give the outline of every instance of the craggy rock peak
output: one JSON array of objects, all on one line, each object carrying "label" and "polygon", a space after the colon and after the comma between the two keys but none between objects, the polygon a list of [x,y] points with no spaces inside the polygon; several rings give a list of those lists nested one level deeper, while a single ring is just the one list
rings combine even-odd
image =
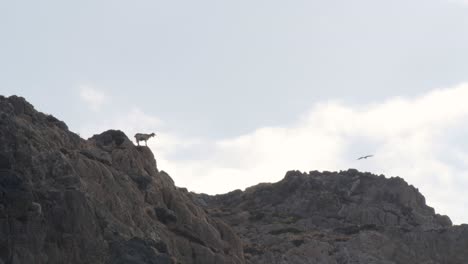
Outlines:
[{"label": "craggy rock peak", "polygon": [[436,214],[417,190],[399,178],[387,178],[351,170],[336,173],[326,172],[311,172],[306,174],[291,170],[279,183],[264,184],[218,196],[190,193],[185,188],[177,188],[167,173],[158,170],[153,154],[147,147],[136,147],[122,131],[110,130],[86,140],[69,131],[66,124],[52,116],[38,112],[22,98],[14,96],[7,98],[0,96],[0,264],[63,264],[113,263],[122,264],[166,264],[325,263],[396,263],[455,264],[468,263],[468,225],[452,226],[450,218]]},{"label": "craggy rock peak", "polygon": [[313,171],[307,174],[291,170],[281,182],[270,184],[262,184],[249,188],[243,192],[238,190],[224,195],[212,196],[192,194],[195,200],[209,210],[210,215],[216,216],[225,221],[234,228],[243,241],[246,263],[325,263],[377,263],[381,264],[400,263],[404,264],[419,263],[451,263],[455,264],[468,263],[468,226],[453,226],[449,218],[434,213],[434,209],[425,204],[425,199],[414,186],[410,186],[402,179],[397,177],[388,179],[383,176],[378,176],[351,169],[337,173]]},{"label": "craggy rock peak", "polygon": [[241,241],[225,223],[206,214],[203,209],[192,202],[186,190],[175,187],[171,178],[164,171],[158,171],[153,155],[147,147],[135,147],[123,132],[111,130],[95,136],[86,141],[68,130],[66,125],[52,116],[39,113],[22,98],[14,96],[7,98],[0,96],[0,264],[71,263],[91,263],[144,264],[197,263],[201,264],[218,263],[244,263]]}]

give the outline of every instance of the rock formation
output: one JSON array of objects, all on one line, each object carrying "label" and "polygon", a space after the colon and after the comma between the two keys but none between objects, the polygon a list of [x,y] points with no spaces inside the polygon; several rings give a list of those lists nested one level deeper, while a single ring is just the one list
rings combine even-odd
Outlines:
[{"label": "rock formation", "polygon": [[291,170],[282,181],[271,184],[261,184],[247,189],[243,192],[239,190],[227,194],[214,196],[192,194],[195,200],[209,210],[209,214],[220,218],[233,227],[243,241],[246,263],[282,263],[286,264],[321,263],[326,264],[351,263],[382,264],[399,263],[403,264],[418,263],[467,263],[468,255],[468,225],[453,226],[449,218],[434,213],[434,209],[425,204],[425,199],[414,186],[410,186],[402,179],[397,177],[388,179],[383,176],[378,176],[351,169],[343,172],[317,172],[303,173]]},{"label": "rock formation", "polygon": [[68,130],[66,124],[52,116],[41,113],[21,97],[13,96],[7,98],[0,96],[0,264],[51,264],[72,263],[162,264],[321,263],[465,263],[468,258],[468,225],[452,226],[449,217],[435,214],[433,209],[425,204],[425,199],[417,190],[399,178],[387,178],[351,170],[339,172],[311,172],[306,174],[295,171],[288,172],[283,180],[277,183],[260,185],[222,195],[213,196],[191,193],[184,188],[177,188],[168,174],[158,169],[152,152],[146,147],[136,147],[122,131],[110,130],[86,140]]},{"label": "rock formation", "polygon": [[201,264],[216,263],[244,263],[241,241],[225,223],[207,215],[203,209],[192,202],[187,191],[176,187],[168,174],[157,169],[153,153],[146,147],[137,147],[120,131],[107,131],[86,141],[68,130],[66,125],[52,116],[39,113],[22,98],[14,96],[8,98],[0,97],[0,263],[16,264],[21,263],[155,263],[197,263]]}]

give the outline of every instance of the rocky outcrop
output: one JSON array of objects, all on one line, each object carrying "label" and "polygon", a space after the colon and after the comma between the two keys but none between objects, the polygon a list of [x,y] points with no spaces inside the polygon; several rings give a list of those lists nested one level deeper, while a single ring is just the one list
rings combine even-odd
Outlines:
[{"label": "rocky outcrop", "polygon": [[462,264],[468,259],[468,225],[453,226],[449,218],[435,213],[418,190],[400,178],[387,178],[353,170],[337,172],[288,172],[282,182],[263,184],[222,195],[213,196],[191,193],[184,188],[177,188],[168,173],[159,170],[152,152],[146,147],[135,146],[122,131],[110,130],[86,140],[68,130],[66,124],[52,116],[38,112],[22,98],[14,96],[7,98],[0,96],[0,264],[84,263],[111,264],[196,264],[287,263],[292,264],[315,263],[389,263]]},{"label": "rocky outcrop", "polygon": [[0,97],[0,263],[145,263],[244,263],[242,244],[231,228],[218,219],[210,217],[203,209],[192,202],[187,191],[176,187],[168,174],[157,169],[153,153],[146,147],[137,147],[120,131],[109,130],[86,141],[69,131],[66,125],[52,116],[40,113],[22,98],[14,96],[8,98]]},{"label": "rocky outcrop", "polygon": [[246,263],[378,263],[465,263],[468,258],[468,226],[453,226],[448,217],[435,214],[434,209],[425,204],[425,199],[418,190],[400,178],[388,178],[352,170],[337,172],[317,172],[303,173],[296,171],[289,171],[281,182],[270,184],[262,184],[249,188],[243,192],[239,190],[224,195],[212,196],[193,194],[194,200],[208,209],[210,214],[224,220],[233,227],[243,240]]}]

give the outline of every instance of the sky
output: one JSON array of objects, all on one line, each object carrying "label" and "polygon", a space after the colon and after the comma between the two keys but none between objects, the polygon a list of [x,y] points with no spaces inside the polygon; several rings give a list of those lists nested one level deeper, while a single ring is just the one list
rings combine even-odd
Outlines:
[{"label": "sky", "polygon": [[[39,110],[53,115],[65,121],[71,129],[86,138],[109,129],[122,129],[131,139],[135,132],[155,132],[158,136],[149,142],[160,169],[169,173],[178,185],[193,191],[214,194],[244,188],[262,182],[280,181],[287,170],[344,170],[352,168],[390,176],[400,176],[420,190],[437,213],[449,215],[455,224],[468,223],[468,199],[464,194],[468,186],[468,103],[468,2],[461,0],[411,0],[299,1],[258,0],[220,1],[211,0],[137,1],[108,0],[80,1],[20,1],[0,1],[0,95],[22,95]],[[375,154],[371,159],[356,161],[357,156]]]}]

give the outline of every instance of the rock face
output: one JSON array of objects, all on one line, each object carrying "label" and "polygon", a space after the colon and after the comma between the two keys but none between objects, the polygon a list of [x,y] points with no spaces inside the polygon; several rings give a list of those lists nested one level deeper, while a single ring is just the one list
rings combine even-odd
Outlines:
[{"label": "rock face", "polygon": [[318,172],[303,173],[292,171],[279,183],[258,185],[244,190],[216,196],[191,193],[184,188],[177,188],[168,174],[158,170],[154,156],[147,147],[136,147],[122,131],[110,130],[86,140],[69,131],[66,124],[52,116],[38,112],[22,98],[14,96],[7,98],[0,96],[0,264],[84,263],[154,264],[323,263],[468,263],[468,225],[452,226],[450,218],[435,214],[433,209],[425,204],[425,199],[416,189],[399,178],[387,178],[351,170],[336,173]]},{"label": "rock face", "polygon": [[468,255],[468,225],[452,226],[450,218],[433,213],[434,209],[425,205],[425,198],[413,187],[400,178],[387,178],[353,170],[336,173],[327,172],[321,173],[315,171],[307,174],[294,171],[288,172],[282,181],[272,184],[262,184],[249,188],[245,191],[235,191],[224,195],[212,196],[193,194],[194,199],[207,208],[210,214],[224,220],[234,228],[243,241],[246,263],[381,263],[467,263]]},{"label": "rock face", "polygon": [[178,263],[244,263],[241,241],[228,226],[218,219],[208,216],[202,208],[193,203],[187,191],[174,186],[172,179],[164,171],[158,171],[153,154],[147,147],[137,147],[120,131],[107,131],[86,141],[68,130],[66,125],[52,116],[39,113],[22,98],[14,96],[8,98],[0,97],[0,263],[62,263],[130,263],[134,264],[153,263],[163,264]]}]

